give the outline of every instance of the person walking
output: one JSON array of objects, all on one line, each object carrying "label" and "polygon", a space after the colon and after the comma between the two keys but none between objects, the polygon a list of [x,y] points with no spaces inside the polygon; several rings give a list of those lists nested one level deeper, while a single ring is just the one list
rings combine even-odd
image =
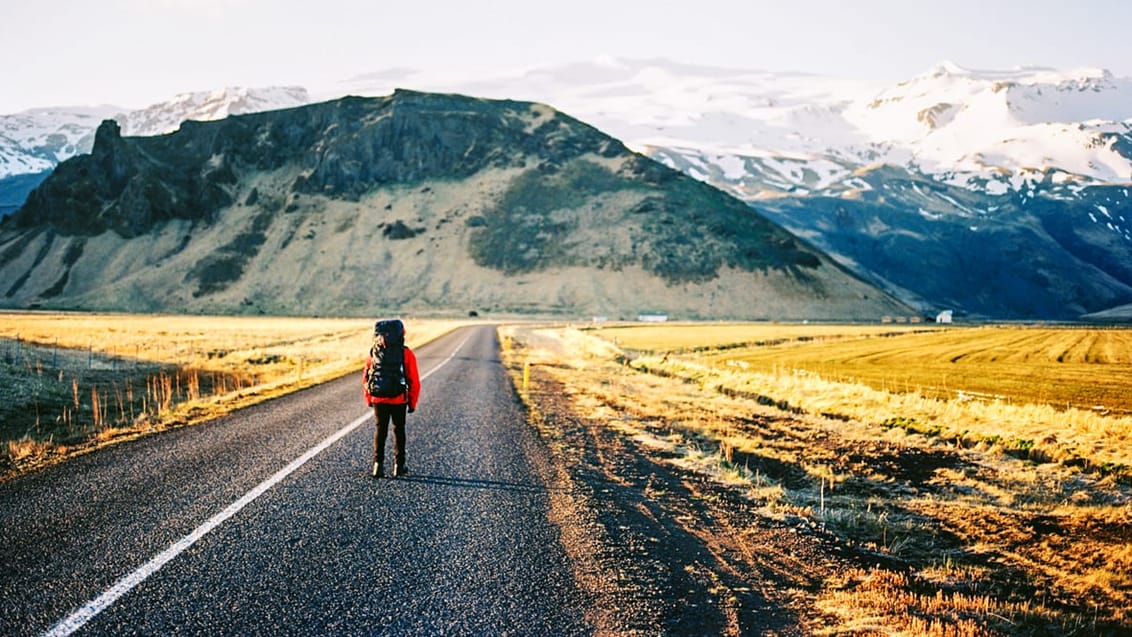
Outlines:
[{"label": "person walking", "polygon": [[372,478],[384,478],[385,445],[390,421],[393,425],[394,443],[394,477],[407,475],[406,460],[406,435],[405,430],[406,414],[415,412],[420,392],[420,381],[415,354],[404,343],[405,329],[402,321],[398,319],[377,320],[374,330],[374,340],[363,371],[363,389],[365,400],[374,410],[376,428],[374,438]]}]

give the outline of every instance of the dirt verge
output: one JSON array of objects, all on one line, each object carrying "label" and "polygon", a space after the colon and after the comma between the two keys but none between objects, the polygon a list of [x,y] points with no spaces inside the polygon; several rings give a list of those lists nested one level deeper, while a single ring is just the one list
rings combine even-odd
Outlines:
[{"label": "dirt verge", "polygon": [[635,371],[594,353],[573,352],[531,330],[504,339],[505,355],[532,424],[549,447],[551,462],[543,470],[551,489],[552,514],[574,565],[576,581],[594,598],[592,621],[602,635],[1127,635],[1129,588],[1124,566],[1132,562],[1127,488],[1065,469],[959,447],[873,425],[810,415],[763,402],[715,394],[704,388]]},{"label": "dirt verge", "polygon": [[761,517],[750,503],[707,477],[673,467],[619,433],[573,413],[564,386],[536,372],[540,391],[528,393],[534,423],[554,451],[553,480],[569,487],[553,491],[553,512],[564,532],[564,542],[576,566],[578,579],[597,600],[598,615],[592,618],[600,634],[698,634],[741,635],[754,634],[808,635],[820,628],[824,620],[809,602],[833,573],[864,565],[808,521],[798,518],[784,522]]}]

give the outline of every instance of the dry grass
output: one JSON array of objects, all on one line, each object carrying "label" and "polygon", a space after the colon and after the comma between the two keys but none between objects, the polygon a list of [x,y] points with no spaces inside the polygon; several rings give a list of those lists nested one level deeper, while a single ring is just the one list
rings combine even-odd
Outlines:
[{"label": "dry grass", "polygon": [[[693,355],[645,355],[633,360],[636,367],[803,410],[807,412],[874,423],[967,446],[982,446],[1029,459],[1079,465],[1132,480],[1132,330],[1094,329],[996,328],[932,330],[913,329],[881,339],[873,328],[834,326],[787,326],[781,339],[772,338],[765,326],[752,326],[753,338],[741,341],[742,326],[734,326],[726,341],[717,338],[718,327],[632,328],[628,339],[621,330],[601,330],[600,336],[631,342],[638,350],[661,351],[677,332],[684,341],[696,333],[723,348],[702,348]],[[918,383],[931,378],[945,379],[952,389],[945,391]],[[647,347],[649,330],[657,337],[653,348]],[[1069,404],[1090,405],[1103,402],[1104,410]],[[757,340],[770,344],[735,346]]]},{"label": "dry grass", "polygon": [[966,327],[927,325],[802,325],[732,324],[715,326],[664,326],[597,329],[594,333],[638,354],[703,352],[697,361],[705,364],[738,366],[745,370],[766,372],[804,370],[828,380],[864,384],[884,392],[911,392],[939,398],[997,399],[1013,404],[1046,404],[1059,409],[1070,407],[1132,416],[1132,330],[1102,328]]},{"label": "dry grass", "polygon": [[594,328],[588,331],[627,350],[645,353],[657,353],[674,351],[687,352],[728,349],[753,345],[771,345],[792,342],[826,341],[929,332],[948,329],[934,324],[853,324],[759,323],[677,324],[669,323],[662,325],[648,325],[634,324]]},{"label": "dry grass", "polygon": [[[1106,634],[1132,622],[1132,490],[1124,479],[1132,450],[1129,419],[1087,411],[991,401],[949,400],[824,379],[806,370],[759,371],[720,363],[715,353],[684,343],[682,353],[638,357],[618,346],[630,341],[625,330],[600,330],[602,337],[618,334],[617,343],[574,329],[509,328],[501,331],[514,370],[528,362],[566,386],[578,413],[623,433],[661,462],[709,476],[746,496],[764,516],[781,521],[803,519],[815,523],[877,567],[828,575],[825,590],[810,602],[829,618],[825,634],[858,635]],[[712,325],[689,330],[686,326],[678,332],[703,334],[704,342],[731,345],[747,341]],[[637,341],[634,349],[661,352],[668,348]],[[756,340],[777,340],[768,325]],[[825,344],[850,342],[832,337]]]},{"label": "dry grass", "polygon": [[[370,343],[373,321],[366,319],[326,319],[33,313],[0,313],[0,430],[7,452],[0,455],[0,464],[8,475],[111,442],[166,428],[210,420],[238,408],[360,370]],[[408,342],[416,347],[463,323],[449,320],[409,320]]]},{"label": "dry grass", "polygon": [[[1033,602],[1016,602],[1002,601],[986,595],[971,595],[956,591],[948,593],[944,589],[911,575],[880,569],[860,570],[845,574],[844,582],[840,582],[824,596],[818,606],[841,620],[838,626],[822,633],[831,635],[864,634],[932,635],[942,637],[979,637],[1003,634],[1002,625],[1011,626],[1015,621],[1006,618],[1021,618],[1054,626],[1060,623],[1058,613]],[[959,569],[934,569],[949,570],[951,579],[971,579],[973,574]],[[1067,631],[1075,627],[1064,626]]]}]

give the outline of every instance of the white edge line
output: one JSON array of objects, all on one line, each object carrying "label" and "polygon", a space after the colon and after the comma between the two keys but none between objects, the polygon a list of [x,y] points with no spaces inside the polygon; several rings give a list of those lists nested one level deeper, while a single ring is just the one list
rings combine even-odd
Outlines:
[{"label": "white edge line", "polygon": [[[214,529],[233,516],[265,492],[280,482],[311,459],[367,421],[372,415],[367,412],[310,449],[247,493],[131,573],[119,580],[96,598],[81,607],[43,633],[44,637],[65,637],[71,635],[116,601]],[[451,354],[421,377],[422,381],[449,362],[470,338],[469,333]]]}]

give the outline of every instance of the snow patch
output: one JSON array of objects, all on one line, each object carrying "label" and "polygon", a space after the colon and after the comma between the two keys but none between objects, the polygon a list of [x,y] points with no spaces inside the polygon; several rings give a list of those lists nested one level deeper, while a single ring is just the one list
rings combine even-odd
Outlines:
[{"label": "snow patch", "polygon": [[732,155],[717,156],[715,162],[723,172],[724,179],[739,180],[749,175],[748,174],[746,163],[743,158]]}]

